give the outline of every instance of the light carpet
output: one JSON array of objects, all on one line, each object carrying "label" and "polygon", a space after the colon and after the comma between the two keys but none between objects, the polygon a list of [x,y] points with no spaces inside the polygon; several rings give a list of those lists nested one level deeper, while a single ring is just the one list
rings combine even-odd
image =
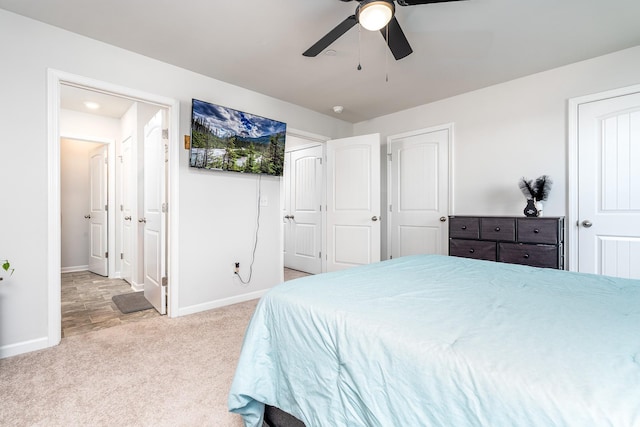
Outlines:
[{"label": "light carpet", "polygon": [[160,317],[62,339],[60,346],[0,360],[0,426],[194,426],[239,427],[243,425],[240,417],[227,411],[227,398],[247,324],[255,308],[256,300],[178,318]]}]

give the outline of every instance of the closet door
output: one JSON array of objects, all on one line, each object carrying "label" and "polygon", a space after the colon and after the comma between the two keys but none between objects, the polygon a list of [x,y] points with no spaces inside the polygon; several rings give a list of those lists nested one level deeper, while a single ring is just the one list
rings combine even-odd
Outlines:
[{"label": "closet door", "polygon": [[327,148],[327,271],[335,271],[380,261],[380,232],[381,228],[380,183],[380,134],[373,134],[328,141]]},{"label": "closet door", "polygon": [[447,225],[449,198],[449,129],[423,131],[390,137],[388,145],[388,179],[389,215],[388,252],[390,258],[419,254],[441,254],[446,255],[448,246]]},{"label": "closet door", "polygon": [[640,91],[626,95],[608,98],[582,104],[578,108],[578,229],[578,271],[634,279],[640,279],[640,190],[640,170],[637,166],[640,162]]}]

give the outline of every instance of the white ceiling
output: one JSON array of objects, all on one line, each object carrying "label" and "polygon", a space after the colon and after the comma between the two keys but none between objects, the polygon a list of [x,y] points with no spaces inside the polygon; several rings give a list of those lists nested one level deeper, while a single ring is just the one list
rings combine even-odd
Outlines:
[{"label": "white ceiling", "polygon": [[[396,8],[396,16],[414,50],[413,54],[399,61],[393,59],[379,33],[361,32],[355,26],[331,46],[335,56],[302,57],[304,51],[354,11],[357,3],[334,0],[221,0],[151,1],[111,0],[102,2],[83,0],[0,0],[0,7],[117,46],[352,122],[358,122],[527,75],[634,46],[640,45],[640,0],[474,0]],[[331,108],[336,105],[344,105],[344,112],[338,116]],[[363,70],[356,70],[360,56]]]},{"label": "white ceiling", "polygon": [[[61,108],[74,111],[120,119],[132,105],[134,101],[122,97],[110,95],[63,84],[61,87]],[[86,106],[84,102],[94,102],[98,104],[98,109],[91,109]]]}]

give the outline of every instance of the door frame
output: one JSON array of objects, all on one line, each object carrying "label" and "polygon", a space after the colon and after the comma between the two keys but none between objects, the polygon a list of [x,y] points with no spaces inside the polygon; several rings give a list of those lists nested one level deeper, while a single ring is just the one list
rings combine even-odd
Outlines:
[{"label": "door frame", "polygon": [[[383,223],[386,227],[386,242],[384,242],[385,259],[390,259],[391,253],[392,229],[391,224],[391,220],[393,213],[389,211],[389,198],[391,193],[392,179],[389,167],[388,157],[391,152],[391,144],[396,140],[439,131],[444,130],[448,130],[448,152],[447,201],[448,216],[452,215],[454,206],[453,191],[454,183],[453,178],[454,166],[453,162],[454,146],[454,123],[448,123],[446,124],[438,125],[393,135],[387,136],[385,154],[388,160],[384,162],[384,167],[387,185],[383,205],[384,209],[381,211],[386,213],[386,220],[383,215]],[[448,227],[445,227],[445,235],[448,235]]]},{"label": "door frame", "polygon": [[175,317],[178,313],[179,283],[178,228],[179,200],[178,188],[179,180],[179,158],[180,104],[178,100],[137,90],[49,68],[47,72],[47,128],[48,150],[47,156],[48,176],[47,224],[48,228],[47,250],[48,304],[48,346],[58,345],[61,340],[61,236],[60,213],[60,113],[61,84],[65,84],[123,97],[138,101],[157,105],[168,110],[169,139],[168,162],[168,230],[167,234],[168,248],[167,258],[168,270],[168,317]]},{"label": "door frame", "polygon": [[567,187],[568,195],[568,202],[567,217],[565,235],[567,244],[565,250],[568,268],[569,271],[578,271],[579,251],[579,212],[578,175],[579,117],[578,111],[581,104],[584,104],[627,95],[640,92],[640,84],[568,99],[568,183]]}]

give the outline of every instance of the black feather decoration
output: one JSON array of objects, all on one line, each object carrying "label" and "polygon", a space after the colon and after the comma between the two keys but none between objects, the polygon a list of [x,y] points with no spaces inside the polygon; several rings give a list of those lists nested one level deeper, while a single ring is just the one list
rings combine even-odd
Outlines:
[{"label": "black feather decoration", "polygon": [[527,199],[535,199],[536,194],[535,190],[532,185],[532,181],[526,179],[523,176],[519,182],[519,187],[524,195]]},{"label": "black feather decoration", "polygon": [[552,183],[551,179],[548,175],[544,175],[536,179],[534,187],[535,191],[535,197],[534,195],[535,200],[540,201],[545,201],[548,199]]}]

